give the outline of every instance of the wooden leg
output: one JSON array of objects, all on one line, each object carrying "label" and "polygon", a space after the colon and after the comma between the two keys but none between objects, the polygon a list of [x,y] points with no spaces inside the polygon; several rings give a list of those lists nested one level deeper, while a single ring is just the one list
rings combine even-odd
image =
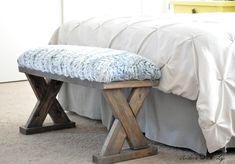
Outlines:
[{"label": "wooden leg", "polygon": [[[60,89],[63,83],[64,82],[53,80],[49,80],[47,84],[46,80],[42,77],[40,77],[32,75],[26,74],[27,77],[38,100],[25,126],[24,127],[20,127],[20,132],[24,134],[32,134],[37,133],[54,130],[75,127],[75,123],[70,121],[66,114],[59,103],[56,98],[56,96]],[[54,123],[54,124],[43,125],[43,123],[48,113],[51,117]]]},{"label": "wooden leg", "polygon": [[[135,88],[131,94],[128,103],[125,97],[119,89],[111,90],[104,90],[104,96],[111,106],[116,119],[106,139],[99,156],[93,156],[93,161],[97,163],[110,163],[123,161],[138,158],[139,158],[157,154],[157,148],[153,147],[149,147],[144,136],[143,135],[136,121],[136,117],[150,89],[151,88]],[[129,150],[122,151],[123,144],[126,138],[131,149]]]}]

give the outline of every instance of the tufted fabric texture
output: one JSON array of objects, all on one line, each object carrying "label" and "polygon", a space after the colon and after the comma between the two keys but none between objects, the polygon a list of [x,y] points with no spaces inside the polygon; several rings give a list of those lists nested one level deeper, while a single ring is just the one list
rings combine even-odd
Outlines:
[{"label": "tufted fabric texture", "polygon": [[71,46],[65,45],[59,46],[53,45],[55,46],[49,46],[38,48],[31,49],[23,53],[18,59],[18,63],[19,67],[25,67],[31,69],[53,74],[62,75],[73,78],[78,78],[82,80],[94,81],[99,82],[106,82],[130,80],[143,80],[147,79],[152,80],[158,80],[161,75],[159,67],[158,67],[149,60],[136,54],[125,51],[105,48],[90,47],[80,46]]},{"label": "tufted fabric texture", "polygon": [[[230,21],[235,19],[235,13],[205,13],[203,14],[165,14],[152,17],[95,17],[83,20],[79,20],[66,23],[58,28],[51,39],[50,44],[83,45],[90,46],[116,48],[140,54],[149,59],[161,67],[162,76],[159,85],[156,87],[161,91],[174,94],[192,100],[196,100],[196,106],[198,113],[198,122],[201,128],[198,134],[202,131],[204,138],[200,138],[203,144],[206,139],[206,145],[209,152],[213,152],[222,148],[229,142],[232,136],[235,136],[235,72],[235,21]],[[199,145],[195,142],[190,142],[186,136],[180,133],[181,126],[173,131],[177,133],[168,133],[165,137],[158,135],[159,121],[158,117],[148,117],[146,123],[151,127],[151,131],[145,128],[146,135],[153,140],[164,142],[167,136],[178,133],[179,135],[174,135],[174,140],[170,140],[165,144],[175,145],[180,145],[184,147],[188,146],[201,149]],[[155,101],[151,101],[148,107],[152,105],[152,109],[148,109],[149,116],[154,116],[149,113],[151,111],[156,112]],[[75,87],[67,83],[64,95],[71,92]],[[76,109],[81,108],[80,104],[76,104]],[[198,135],[191,136],[198,139]],[[159,130],[166,126],[161,125]],[[70,102],[72,99],[64,100]],[[82,91],[78,89],[78,94]],[[153,123],[156,119],[156,125]],[[97,114],[96,110],[92,110]],[[154,93],[153,97],[157,96]],[[185,120],[180,123],[183,124]]]}]

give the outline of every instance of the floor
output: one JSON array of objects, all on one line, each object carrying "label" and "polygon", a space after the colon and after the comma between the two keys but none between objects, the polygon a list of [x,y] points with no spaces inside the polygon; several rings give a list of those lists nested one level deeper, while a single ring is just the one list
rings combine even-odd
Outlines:
[{"label": "floor", "polygon": [[[23,82],[8,83],[0,84],[0,164],[63,164],[67,163],[72,164],[78,163],[87,164],[92,163],[92,155],[98,153],[107,134],[106,128],[102,125],[100,121],[92,120],[70,113],[69,116],[72,120],[76,122],[77,128],[56,131],[26,136],[19,133],[19,126],[24,124],[29,116],[35,104],[36,99],[27,81]],[[185,163],[199,163],[204,164],[225,163],[231,164],[235,163],[235,151],[230,151],[226,154],[218,152],[206,157],[197,154],[189,150],[175,148],[156,143],[151,143],[157,145],[159,150],[158,155],[131,161],[123,162],[123,164],[151,164],[158,163],[162,164]],[[52,121],[48,117],[47,122]]]}]

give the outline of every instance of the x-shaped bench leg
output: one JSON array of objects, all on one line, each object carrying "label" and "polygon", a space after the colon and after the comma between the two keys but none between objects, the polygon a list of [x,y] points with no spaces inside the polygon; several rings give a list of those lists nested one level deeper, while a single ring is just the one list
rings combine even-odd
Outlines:
[{"label": "x-shaped bench leg", "polygon": [[[107,101],[111,106],[115,117],[116,118],[112,127],[109,132],[99,156],[93,156],[93,161],[97,163],[111,163],[123,161],[133,159],[144,157],[157,154],[157,148],[148,146],[147,142],[141,131],[136,119],[136,117],[150,89],[151,88],[135,88],[130,95],[129,101],[128,102],[120,89],[112,89],[103,91],[105,97]],[[121,151],[125,140],[126,139],[130,147],[130,150]]]},{"label": "x-shaped bench leg", "polygon": [[[26,74],[26,75],[31,86],[38,100],[25,126],[21,127],[20,128],[20,132],[24,134],[32,134],[37,133],[54,130],[62,129],[67,128],[71,128],[75,127],[75,123],[70,121],[63,109],[57,100],[56,97],[63,83],[63,82],[55,80],[49,80],[48,82],[42,77]],[[54,123],[53,124],[49,124],[43,125],[43,123],[48,113],[52,119]]]}]

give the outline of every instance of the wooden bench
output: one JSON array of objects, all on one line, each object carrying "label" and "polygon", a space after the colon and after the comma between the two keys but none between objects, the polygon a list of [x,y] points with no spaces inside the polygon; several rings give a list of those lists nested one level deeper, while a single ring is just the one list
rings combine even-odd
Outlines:
[{"label": "wooden bench", "polygon": [[[75,123],[70,120],[57,100],[56,97],[64,81],[65,82],[101,89],[107,102],[110,104],[115,120],[109,132],[99,155],[93,156],[93,162],[98,163],[112,163],[149,156],[157,154],[157,148],[153,146],[149,146],[137,122],[136,118],[147,95],[152,87],[157,85],[160,75],[153,80],[134,80],[136,79],[107,82],[102,82],[94,80],[92,81],[88,79],[82,79],[79,77],[72,77],[49,72],[43,72],[34,65],[30,67],[25,64],[26,57],[32,57],[38,50],[37,48],[33,51],[28,51],[22,55],[18,60],[19,66],[19,71],[25,73],[38,100],[25,126],[20,127],[20,132],[23,134],[31,134],[60,129],[75,127]],[[121,90],[125,88],[131,88],[131,92],[127,100]],[[53,120],[53,124],[43,124],[43,123],[48,113]],[[123,146],[125,139],[129,145],[130,149],[126,150],[122,150]],[[63,51],[58,53],[64,53],[64,49],[67,50],[67,47],[62,47]],[[49,51],[37,53],[41,53],[49,54]],[[58,47],[54,47],[51,49],[58,49]],[[75,50],[79,53],[79,48]],[[45,63],[45,58],[41,60]],[[159,71],[156,66],[155,71]],[[44,48],[48,50],[48,47]],[[35,63],[35,61],[30,62]],[[128,53],[127,58],[128,60]]]}]

